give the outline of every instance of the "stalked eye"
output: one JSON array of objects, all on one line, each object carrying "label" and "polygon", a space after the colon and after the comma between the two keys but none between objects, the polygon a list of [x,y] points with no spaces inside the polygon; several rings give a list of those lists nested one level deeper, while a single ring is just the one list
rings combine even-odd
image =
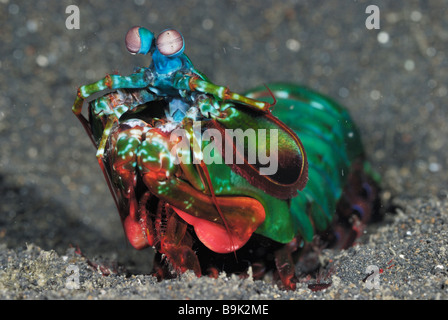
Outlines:
[{"label": "stalked eye", "polygon": [[162,32],[157,38],[156,45],[161,54],[168,56],[174,56],[183,52],[184,48],[184,41],[183,37],[181,33],[173,29],[169,29]]},{"label": "stalked eye", "polygon": [[125,38],[125,42],[127,50],[132,54],[136,54],[138,53],[143,54],[147,54],[151,49],[154,38],[154,36],[152,32],[145,28],[136,26],[130,29],[127,33]]},{"label": "stalked eye", "polygon": [[138,31],[140,27],[133,27],[127,32],[125,40],[127,50],[131,53],[133,54],[137,54],[140,50],[141,45],[141,41],[140,36]]}]

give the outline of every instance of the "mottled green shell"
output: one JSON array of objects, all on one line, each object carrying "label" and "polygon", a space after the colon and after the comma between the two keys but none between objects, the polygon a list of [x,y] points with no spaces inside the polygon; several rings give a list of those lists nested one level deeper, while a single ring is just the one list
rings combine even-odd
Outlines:
[{"label": "mottled green shell", "polygon": [[[293,129],[303,143],[307,155],[309,180],[305,188],[299,194],[290,201],[290,217],[280,216],[288,221],[265,221],[256,232],[268,236],[274,240],[285,243],[291,240],[294,235],[290,233],[275,234],[278,230],[275,224],[282,225],[286,223],[291,223],[293,232],[300,233],[305,241],[311,241],[316,230],[322,231],[328,228],[335,214],[336,206],[342,194],[353,161],[363,156],[363,148],[359,132],[346,109],[330,99],[307,88],[296,85],[281,83],[267,85],[277,99],[277,103],[272,108],[272,114],[277,117],[288,126]],[[266,101],[273,101],[265,87],[258,87],[246,93],[248,97]]]}]

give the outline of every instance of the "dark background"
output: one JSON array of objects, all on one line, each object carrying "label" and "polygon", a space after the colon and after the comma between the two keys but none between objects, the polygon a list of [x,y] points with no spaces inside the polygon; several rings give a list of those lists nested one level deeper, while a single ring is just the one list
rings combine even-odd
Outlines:
[{"label": "dark background", "polygon": [[[127,54],[123,37],[133,25],[142,25],[157,33],[172,26],[182,32],[186,41],[186,53],[198,69],[207,75],[214,83],[229,86],[232,91],[241,92],[263,83],[274,81],[289,81],[303,84],[332,97],[347,107],[361,130],[366,150],[374,168],[383,177],[384,197],[388,200],[396,198],[407,201],[429,197],[445,199],[448,193],[447,182],[448,151],[447,146],[448,127],[446,120],[448,25],[447,15],[448,1],[372,1],[292,1],[221,1],[217,0],[197,1],[111,1],[1,0],[0,8],[0,240],[9,249],[19,249],[32,242],[45,250],[53,249],[62,255],[70,245],[78,245],[87,256],[99,255],[116,260],[138,274],[150,271],[150,249],[139,253],[127,244],[116,209],[95,157],[95,151],[81,125],[71,111],[78,86],[96,81],[115,71],[125,74],[131,73],[134,67],[149,65],[149,58]],[[368,30],[365,25],[367,5],[380,7],[380,30]],[[67,30],[65,23],[68,16],[65,10],[72,3],[80,8],[80,30]]]}]

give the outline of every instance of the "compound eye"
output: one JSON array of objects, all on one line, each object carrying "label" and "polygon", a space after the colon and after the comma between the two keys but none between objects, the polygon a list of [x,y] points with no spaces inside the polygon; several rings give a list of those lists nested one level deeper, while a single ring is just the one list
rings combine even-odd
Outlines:
[{"label": "compound eye", "polygon": [[132,54],[136,54],[138,53],[143,54],[147,54],[151,49],[154,38],[154,36],[152,32],[145,28],[137,26],[135,26],[128,31],[125,38],[125,42],[127,50]]},{"label": "compound eye", "polygon": [[184,40],[182,34],[176,30],[172,29],[169,29],[162,32],[157,38],[156,45],[160,53],[165,56],[174,56],[183,52],[184,48]]},{"label": "compound eye", "polygon": [[125,42],[127,50],[132,54],[136,54],[140,51],[141,45],[141,39],[139,33],[139,28],[141,27],[132,27],[127,33],[125,38]]}]

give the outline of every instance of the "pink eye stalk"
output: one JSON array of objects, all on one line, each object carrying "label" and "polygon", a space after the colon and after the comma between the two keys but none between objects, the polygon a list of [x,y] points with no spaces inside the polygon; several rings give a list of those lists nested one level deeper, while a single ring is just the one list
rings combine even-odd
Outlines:
[{"label": "pink eye stalk", "polygon": [[184,41],[183,37],[181,33],[173,29],[169,29],[162,32],[157,38],[156,45],[161,54],[165,56],[172,56],[177,54],[183,51],[184,47]]}]

